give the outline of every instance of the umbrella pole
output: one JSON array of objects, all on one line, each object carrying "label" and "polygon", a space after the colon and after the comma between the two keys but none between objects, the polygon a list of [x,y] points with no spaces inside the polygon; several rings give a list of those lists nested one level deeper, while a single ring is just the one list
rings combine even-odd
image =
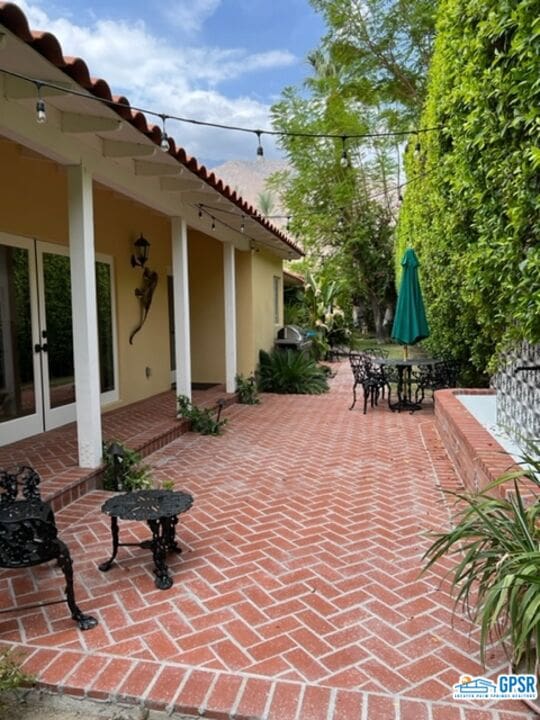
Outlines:
[{"label": "umbrella pole", "polygon": [[403,350],[404,360],[408,360],[408,345],[404,345]]}]

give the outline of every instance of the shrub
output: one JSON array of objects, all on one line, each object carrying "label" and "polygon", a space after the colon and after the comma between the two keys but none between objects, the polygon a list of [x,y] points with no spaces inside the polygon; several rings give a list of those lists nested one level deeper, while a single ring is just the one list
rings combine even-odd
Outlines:
[{"label": "shrub", "polygon": [[430,352],[472,364],[480,372],[495,370],[499,351],[524,338],[532,344],[540,343],[540,225],[539,221],[540,162],[540,136],[538,116],[540,93],[538,52],[531,52],[532,37],[538,32],[538,3],[533,0],[516,2],[443,0],[438,5],[438,30],[430,72],[428,96],[420,124],[422,128],[440,128],[439,132],[425,132],[409,144],[405,159],[408,183],[399,219],[396,263],[409,243],[413,243],[422,264],[422,283],[432,334],[426,344]]},{"label": "shrub", "polygon": [[285,394],[321,394],[329,390],[325,372],[313,359],[304,353],[293,350],[285,350],[275,349],[269,353],[261,350],[259,355],[258,384],[261,391]]},{"label": "shrub", "polygon": [[186,396],[180,395],[177,397],[178,407],[178,416],[189,420],[191,424],[191,431],[198,432],[204,435],[220,435],[223,427],[227,421],[226,419],[220,419],[220,415],[223,404],[222,400],[218,402],[218,411],[216,417],[212,414],[214,411],[208,408],[200,408],[192,404],[190,400]]},{"label": "shrub", "polygon": [[239,403],[244,404],[258,404],[260,400],[257,389],[256,380],[254,376],[252,375],[246,378],[241,374],[236,375],[236,390]]},{"label": "shrub", "polygon": [[128,491],[152,488],[152,483],[149,466],[141,464],[141,457],[139,453],[116,441],[112,440],[103,442],[103,460],[105,464],[104,483],[104,489],[115,491],[119,490]]}]

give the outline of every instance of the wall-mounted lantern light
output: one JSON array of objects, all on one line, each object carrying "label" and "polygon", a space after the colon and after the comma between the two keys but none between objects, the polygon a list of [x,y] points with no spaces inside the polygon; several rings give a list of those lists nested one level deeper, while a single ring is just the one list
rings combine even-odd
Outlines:
[{"label": "wall-mounted lantern light", "polygon": [[131,257],[131,264],[133,268],[137,266],[143,268],[148,260],[150,244],[141,234],[139,238],[134,242],[135,253]]}]

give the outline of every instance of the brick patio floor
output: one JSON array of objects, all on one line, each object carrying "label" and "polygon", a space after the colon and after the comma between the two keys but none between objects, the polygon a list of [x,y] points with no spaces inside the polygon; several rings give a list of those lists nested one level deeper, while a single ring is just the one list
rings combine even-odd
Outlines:
[{"label": "brick patio floor", "polygon": [[[261,406],[231,406],[224,414],[230,419],[223,436],[217,438],[186,434],[148,457],[158,480],[169,478],[196,498],[192,509],[180,518],[179,537],[183,555],[168,557],[174,584],[168,592],[155,589],[150,552],[136,548],[120,548],[118,561],[107,574],[96,568],[110,553],[109,521],[99,510],[108,493],[93,490],[57,513],[58,525],[74,556],[77,598],[83,610],[99,617],[99,627],[82,634],[68,616],[65,604],[0,616],[0,643],[23,648],[27,656],[25,666],[43,686],[72,694],[137,703],[220,719],[317,720],[507,720],[531,716],[519,701],[497,703],[452,701],[452,687],[462,673],[492,676],[507,669],[501,653],[491,652],[487,672],[478,663],[477,635],[459,618],[451,627],[451,602],[436,575],[417,576],[428,530],[444,526],[449,515],[440,488],[457,486],[457,479],[436,430],[431,404],[415,415],[391,413],[384,404],[363,415],[360,407],[349,413],[351,374],[342,364],[327,396],[264,396]],[[0,605],[4,607],[61,596],[63,579],[53,564],[19,572],[3,571],[0,575]],[[147,537],[143,523],[121,523],[122,539]]]}]

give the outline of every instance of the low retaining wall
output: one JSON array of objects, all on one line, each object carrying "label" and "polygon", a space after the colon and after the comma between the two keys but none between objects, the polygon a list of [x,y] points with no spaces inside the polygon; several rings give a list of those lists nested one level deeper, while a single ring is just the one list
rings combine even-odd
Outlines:
[{"label": "low retaining wall", "polygon": [[455,396],[460,395],[494,395],[494,390],[446,389],[435,392],[435,415],[439,433],[460,478],[468,491],[476,492],[484,488],[510,469],[516,467],[514,460],[493,437],[476,419]]}]

